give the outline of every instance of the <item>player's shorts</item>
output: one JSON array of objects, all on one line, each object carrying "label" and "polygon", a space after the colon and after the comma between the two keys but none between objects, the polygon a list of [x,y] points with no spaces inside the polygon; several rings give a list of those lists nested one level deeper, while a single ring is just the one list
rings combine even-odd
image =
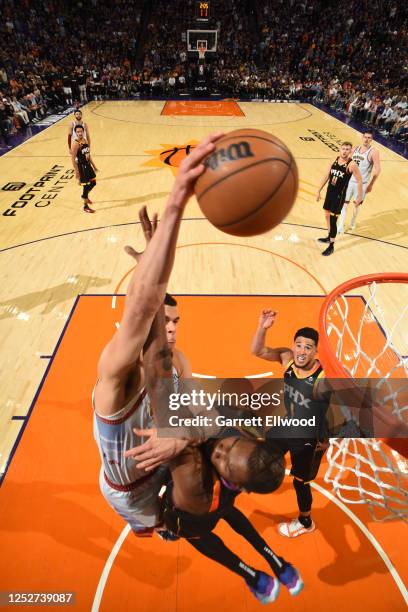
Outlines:
[{"label": "player's shorts", "polygon": [[86,185],[93,182],[96,182],[96,175],[91,165],[90,164],[86,166],[81,168],[80,167],[79,173],[80,171],[80,184],[82,185]]},{"label": "player's shorts", "polygon": [[271,442],[275,447],[276,445],[285,453],[289,451],[291,459],[291,475],[304,482],[308,482],[315,479],[318,473],[319,467],[325,451],[316,451],[317,440],[313,439],[271,439]]},{"label": "player's shorts", "polygon": [[161,501],[158,496],[161,488],[168,479],[168,470],[165,466],[161,466],[148,478],[143,480],[142,484],[130,491],[120,491],[111,487],[106,481],[103,466],[101,469],[99,481],[101,491],[107,502],[130,526],[135,533],[141,532],[145,532],[147,528],[151,528],[161,523]]},{"label": "player's shorts", "polygon": [[[358,191],[357,184],[356,182],[350,179],[347,190],[346,195],[345,201],[348,202],[352,200],[356,200],[358,195]],[[364,201],[366,193],[367,183],[363,183],[362,188],[362,197],[363,201]]]},{"label": "player's shorts", "polygon": [[224,489],[220,495],[218,506],[215,510],[211,510],[204,514],[196,515],[182,510],[174,506],[172,499],[173,483],[169,482],[167,486],[164,501],[164,510],[163,517],[164,523],[168,530],[174,534],[187,539],[195,539],[204,536],[213,531],[219,521],[233,508],[235,498],[241,491],[231,491]]},{"label": "player's shorts", "polygon": [[340,215],[342,209],[344,204],[344,196],[335,198],[328,196],[326,196],[323,206],[323,209],[330,212],[331,214],[336,215]]},{"label": "player's shorts", "polygon": [[63,93],[66,95],[72,95],[72,88],[70,87],[63,87]]}]

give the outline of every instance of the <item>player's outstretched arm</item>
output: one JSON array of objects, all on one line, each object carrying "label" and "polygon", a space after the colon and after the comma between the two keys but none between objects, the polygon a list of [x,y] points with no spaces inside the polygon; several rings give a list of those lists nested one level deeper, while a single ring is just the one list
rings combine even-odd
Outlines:
[{"label": "player's outstretched arm", "polygon": [[284,365],[293,358],[293,352],[287,347],[281,347],[273,348],[265,346],[265,342],[267,330],[271,328],[275,321],[277,314],[277,312],[270,310],[263,310],[260,316],[258,326],[252,341],[251,350],[252,354],[256,355],[256,356],[269,361],[278,361]]},{"label": "player's outstretched arm", "polygon": [[[103,351],[98,366],[98,412],[110,414],[119,409],[119,405],[123,400],[123,387],[130,370],[136,366],[147,338],[155,315],[163,302],[171,270],[173,266],[176,244],[182,215],[186,204],[193,191],[195,182],[204,170],[203,159],[214,150],[216,141],[224,134],[216,132],[204,139],[182,163],[178,174],[166,204],[164,212],[158,228],[142,256],[133,274],[128,288],[123,315],[118,331]],[[105,395],[101,387],[107,383],[110,393]],[[114,397],[118,398],[116,403]]]}]

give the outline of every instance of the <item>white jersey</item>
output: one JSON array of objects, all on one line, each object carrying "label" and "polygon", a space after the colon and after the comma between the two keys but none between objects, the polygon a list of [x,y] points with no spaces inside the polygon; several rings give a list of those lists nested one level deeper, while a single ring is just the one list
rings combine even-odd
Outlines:
[{"label": "white jersey", "polygon": [[[368,148],[363,154],[360,150],[361,148],[359,145],[355,150],[352,156],[352,160],[356,163],[360,171],[362,178],[363,185],[369,181],[373,165],[372,160],[369,160],[369,156],[371,151],[372,151],[372,147]],[[350,182],[356,182],[354,175],[352,175]]]},{"label": "white jersey", "polygon": [[78,126],[82,127],[84,132],[83,136],[84,140],[88,141],[87,140],[87,135],[86,130],[85,123],[79,122],[78,124],[76,121],[72,121],[72,140],[76,141],[77,139],[77,135],[75,129],[76,126]]},{"label": "white jersey", "polygon": [[[118,412],[108,417],[97,414],[94,402],[94,391],[92,397],[92,403],[94,410],[94,436],[99,449],[105,475],[106,482],[112,487],[121,490],[128,490],[140,479],[146,476],[146,472],[137,468],[134,458],[124,458],[124,451],[128,450],[145,442],[144,437],[138,437],[132,429],[146,429],[155,427],[150,408],[150,401],[145,388],[144,388]],[[177,391],[178,385],[178,377],[177,372],[173,366],[173,385]]]}]

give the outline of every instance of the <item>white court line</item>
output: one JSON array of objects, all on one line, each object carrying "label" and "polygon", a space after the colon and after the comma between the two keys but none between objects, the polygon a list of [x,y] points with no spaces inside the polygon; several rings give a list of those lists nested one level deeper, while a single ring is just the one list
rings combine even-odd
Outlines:
[{"label": "white court line", "polygon": [[[378,541],[364,524],[355,514],[352,510],[330,492],[314,482],[310,482],[311,486],[315,488],[338,506],[360,529],[375,549],[383,561],[394,580],[403,597],[406,604],[408,604],[408,592],[402,580],[387,554],[385,552]],[[285,470],[288,475],[290,470]]]},{"label": "white court line", "polygon": [[[373,535],[359,518],[355,514],[355,513],[329,491],[325,489],[316,483],[310,482],[311,486],[327,497],[331,501],[335,503],[357,526],[367,538],[379,555],[383,561],[399,589],[406,604],[408,604],[408,592],[402,580],[387,554]],[[130,530],[130,526],[126,525],[116,542],[106,562],[100,578],[94,599],[91,612],[98,612],[106,583],[113,563],[122,545]],[[286,474],[290,476],[290,471],[286,469]]]},{"label": "white court line", "polygon": [[192,377],[199,378],[215,379],[216,377],[217,376],[202,374],[192,372]]},{"label": "white court line", "polygon": [[117,296],[115,295],[113,296],[112,297],[112,309],[115,309],[116,307],[116,298]]},{"label": "white court line", "polygon": [[244,378],[248,379],[255,378],[263,378],[274,374],[273,373],[271,370],[271,372],[267,372],[259,374],[245,376]]},{"label": "white court line", "polygon": [[127,536],[130,531],[130,526],[131,525],[127,524],[121,533],[114,546],[106,562],[99,581],[97,589],[95,595],[92,607],[91,612],[98,612],[101,601],[106,583],[112,566],[115,559],[123,543]]}]

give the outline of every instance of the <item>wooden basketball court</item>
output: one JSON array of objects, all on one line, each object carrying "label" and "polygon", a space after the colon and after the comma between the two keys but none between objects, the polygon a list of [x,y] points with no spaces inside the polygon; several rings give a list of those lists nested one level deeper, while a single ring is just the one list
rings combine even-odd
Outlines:
[{"label": "wooden basketball court", "polygon": [[[325,234],[324,214],[314,197],[322,175],[341,141],[361,142],[360,133],[308,104],[227,103],[138,101],[90,103],[82,111],[91,131],[93,157],[99,169],[96,186],[91,195],[97,214],[87,215],[82,210],[79,186],[73,177],[67,142],[68,117],[0,157],[1,257],[0,317],[2,350],[2,407],[0,419],[0,540],[1,544],[0,591],[76,591],[77,610],[148,610],[180,612],[260,608],[239,578],[199,555],[184,541],[166,544],[156,539],[136,539],[102,498],[98,488],[99,459],[92,432],[91,395],[99,352],[114,330],[119,317],[127,284],[133,263],[123,251],[124,245],[144,246],[136,215],[141,204],[160,214],[180,162],[195,143],[214,128],[228,131],[242,126],[267,130],[285,141],[294,154],[301,174],[298,200],[285,222],[264,236],[238,239],[215,230],[203,217],[194,199],[187,206],[169,290],[178,295],[181,314],[178,344],[189,357],[194,373],[218,376],[281,375],[276,366],[250,356],[250,343],[261,308],[272,307],[280,312],[273,339],[287,345],[298,326],[317,326],[319,309],[325,295],[339,283],[361,274],[407,270],[407,223],[408,161],[378,143],[383,173],[363,205],[354,232],[339,236],[334,255],[324,259],[317,238]],[[360,609],[363,602],[374,611],[405,610],[408,600],[406,587],[407,563],[403,548],[406,525],[396,520],[383,524],[373,522],[365,506],[346,507],[332,495],[323,481],[324,465],[314,486],[316,533],[288,542],[277,534],[276,525],[282,518],[296,516],[296,504],[290,478],[273,496],[242,495],[238,503],[275,550],[293,562],[301,570],[306,587],[296,600],[283,591],[274,607],[279,610]],[[247,562],[265,570],[262,559],[224,525],[216,529]],[[401,308],[401,295],[393,286],[385,306],[390,314]],[[398,336],[399,349],[407,355],[406,330]],[[374,322],[371,343],[374,351],[381,331]]]}]

